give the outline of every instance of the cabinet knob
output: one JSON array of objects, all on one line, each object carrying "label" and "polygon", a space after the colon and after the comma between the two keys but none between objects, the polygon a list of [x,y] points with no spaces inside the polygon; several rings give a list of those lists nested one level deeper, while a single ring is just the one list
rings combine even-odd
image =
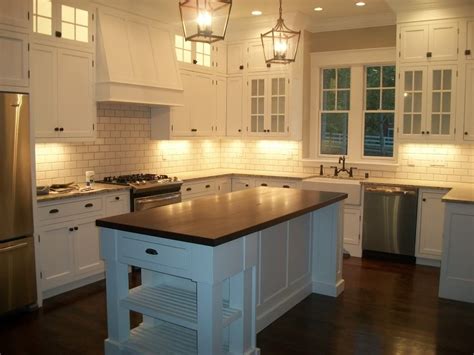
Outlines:
[{"label": "cabinet knob", "polygon": [[471,55],[471,50],[470,49],[466,49],[464,53],[465,53],[466,56]]},{"label": "cabinet knob", "polygon": [[290,186],[288,185],[284,185],[281,187],[286,188],[290,188]]},{"label": "cabinet knob", "polygon": [[116,195],[115,200],[119,201],[117,200],[120,200],[120,198],[121,197],[117,196]]},{"label": "cabinet knob", "polygon": [[243,131],[240,129],[238,129],[238,132],[241,133]]},{"label": "cabinet knob", "polygon": [[426,198],[423,198],[422,201],[425,202],[426,202]]},{"label": "cabinet knob", "polygon": [[191,191],[192,189],[193,188],[189,187],[185,190],[187,191]]},{"label": "cabinet knob", "polygon": [[154,256],[158,255],[158,253],[155,249],[149,248],[145,250],[145,252],[150,255],[154,255]]},{"label": "cabinet knob", "polygon": [[271,63],[268,63],[266,64],[267,68],[271,68]]},{"label": "cabinet knob", "polygon": [[249,187],[249,185],[247,184],[245,184],[245,187]]},{"label": "cabinet knob", "polygon": [[430,133],[430,131],[426,131],[426,134],[429,135]]},{"label": "cabinet knob", "polygon": [[240,65],[239,68],[240,70],[244,70],[244,65]]},{"label": "cabinet knob", "polygon": [[261,186],[268,186],[268,184],[266,183],[262,183]]},{"label": "cabinet knob", "polygon": [[191,129],[191,132],[197,132],[197,129]]},{"label": "cabinet knob", "polygon": [[62,37],[62,33],[59,31],[55,31],[55,36],[59,38],[61,38]]},{"label": "cabinet knob", "polygon": [[54,130],[54,131],[58,132],[59,131],[59,127],[55,127]]},{"label": "cabinet knob", "polygon": [[73,232],[74,230],[71,226],[69,229],[70,232]]},{"label": "cabinet knob", "polygon": [[432,56],[432,52],[427,52],[426,56],[428,57],[426,58],[431,58]]},{"label": "cabinet knob", "polygon": [[91,203],[86,204],[84,207],[87,208],[92,208],[94,205]]},{"label": "cabinet knob", "polygon": [[59,129],[60,132],[63,132],[64,130],[63,126],[62,128],[61,126]]},{"label": "cabinet knob", "polygon": [[464,135],[468,136],[466,135],[470,134],[466,131],[465,133],[464,131]]},{"label": "cabinet knob", "polygon": [[74,228],[75,232],[76,231],[79,229],[76,225]]},{"label": "cabinet knob", "polygon": [[59,213],[59,210],[57,209],[53,209],[48,212],[51,214],[55,214]]},{"label": "cabinet knob", "polygon": [[422,131],[421,134],[424,135],[425,133],[425,131]]},{"label": "cabinet knob", "polygon": [[211,186],[210,185],[206,185],[205,188],[210,188]]},{"label": "cabinet knob", "polygon": [[193,61],[193,64],[198,64],[198,62],[195,58]]}]

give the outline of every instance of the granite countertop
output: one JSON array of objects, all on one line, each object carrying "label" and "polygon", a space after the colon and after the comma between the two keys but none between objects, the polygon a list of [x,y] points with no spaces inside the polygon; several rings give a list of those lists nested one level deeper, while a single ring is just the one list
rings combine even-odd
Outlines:
[{"label": "granite countertop", "polygon": [[293,189],[259,187],[254,189],[239,191],[216,196],[203,197],[198,199],[155,208],[148,210],[96,220],[96,225],[102,227],[204,245],[216,246],[286,221],[346,199],[348,194],[330,192],[308,191]]},{"label": "granite countertop", "polygon": [[177,173],[176,175],[185,182],[199,179],[220,177],[237,175],[235,176],[263,177],[272,178],[281,178],[301,180],[316,176],[314,174],[304,173],[282,172],[269,171],[249,170],[223,169],[208,169],[210,170],[192,171],[184,173]]},{"label": "granite countertop", "polygon": [[[94,183],[94,190],[79,192],[79,190],[73,190],[72,192],[64,193],[58,193],[50,191],[49,195],[37,196],[38,203],[73,198],[88,197],[94,195],[102,194],[117,191],[125,191],[130,190],[130,186],[125,186],[106,184]],[[87,185],[83,184],[78,184],[79,188],[83,188]]]}]

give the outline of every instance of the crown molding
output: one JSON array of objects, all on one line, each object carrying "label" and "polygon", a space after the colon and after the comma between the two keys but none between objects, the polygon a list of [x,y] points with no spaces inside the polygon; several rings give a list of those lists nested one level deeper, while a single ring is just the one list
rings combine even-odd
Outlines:
[{"label": "crown molding", "polygon": [[391,13],[384,13],[384,14],[357,16],[338,18],[326,19],[322,21],[315,22],[314,20],[307,26],[307,30],[314,33],[317,32],[325,32],[343,30],[362,28],[377,27],[382,26],[395,25],[397,21],[395,14]]}]

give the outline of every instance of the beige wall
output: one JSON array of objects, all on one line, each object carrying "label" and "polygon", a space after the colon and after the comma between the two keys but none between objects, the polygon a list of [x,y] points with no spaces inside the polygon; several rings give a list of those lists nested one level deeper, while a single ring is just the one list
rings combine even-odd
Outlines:
[{"label": "beige wall", "polygon": [[396,47],[396,27],[395,25],[389,26],[366,28],[327,32],[312,33],[311,52],[319,52],[369,48],[392,47]]}]

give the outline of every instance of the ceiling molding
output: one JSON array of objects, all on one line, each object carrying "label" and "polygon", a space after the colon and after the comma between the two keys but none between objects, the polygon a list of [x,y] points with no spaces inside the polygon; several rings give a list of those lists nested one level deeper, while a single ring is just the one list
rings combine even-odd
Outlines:
[{"label": "ceiling molding", "polygon": [[387,13],[383,14],[378,14],[377,16],[371,15],[347,17],[343,18],[334,18],[316,22],[314,20],[307,26],[307,30],[314,33],[317,32],[323,32],[343,30],[351,29],[375,27],[393,25],[395,25],[397,20],[395,14],[391,13]]}]

